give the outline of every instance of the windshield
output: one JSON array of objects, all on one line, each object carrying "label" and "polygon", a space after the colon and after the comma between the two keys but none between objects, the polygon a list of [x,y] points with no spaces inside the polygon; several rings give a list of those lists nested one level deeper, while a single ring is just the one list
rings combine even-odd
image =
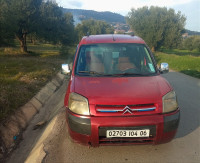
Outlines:
[{"label": "windshield", "polygon": [[155,68],[150,55],[147,49],[144,45],[140,44],[127,44],[120,43],[122,44],[99,44],[85,45],[81,46],[80,50],[79,51],[78,60],[76,66],[76,74],[86,76],[98,75],[102,76],[127,75],[151,75],[156,73]]}]

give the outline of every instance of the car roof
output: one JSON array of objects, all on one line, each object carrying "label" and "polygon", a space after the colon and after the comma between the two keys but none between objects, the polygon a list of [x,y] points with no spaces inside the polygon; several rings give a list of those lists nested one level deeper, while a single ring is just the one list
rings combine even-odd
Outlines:
[{"label": "car roof", "polygon": [[102,35],[94,35],[84,36],[80,42],[79,45],[86,44],[90,44],[107,43],[132,43],[145,44],[144,40],[137,36],[134,36],[122,34],[106,34]]}]

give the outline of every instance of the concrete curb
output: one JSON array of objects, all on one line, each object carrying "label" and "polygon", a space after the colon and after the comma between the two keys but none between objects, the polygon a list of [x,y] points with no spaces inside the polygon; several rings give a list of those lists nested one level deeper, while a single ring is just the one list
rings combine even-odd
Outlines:
[{"label": "concrete curb", "polygon": [[13,115],[8,118],[4,124],[0,124],[0,161],[2,157],[7,155],[16,145],[22,137],[22,133],[28,125],[32,119],[40,110],[45,103],[54,93],[61,85],[63,82],[65,78],[65,76],[60,73],[57,73],[56,77],[54,78],[48,83],[27,103],[16,111]]},{"label": "concrete curb", "polygon": [[41,136],[32,150],[26,159],[25,163],[42,163],[43,160],[46,155],[46,152],[44,150],[44,143],[46,139],[47,141],[47,139],[51,133],[54,128],[55,125],[58,119],[58,116],[57,116],[53,118],[50,122],[45,130]]}]

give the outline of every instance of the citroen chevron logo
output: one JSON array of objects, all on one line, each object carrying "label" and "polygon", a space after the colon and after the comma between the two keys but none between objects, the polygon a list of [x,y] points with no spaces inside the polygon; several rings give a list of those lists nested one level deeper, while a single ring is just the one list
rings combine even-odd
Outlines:
[{"label": "citroen chevron logo", "polygon": [[132,109],[127,106],[123,109],[123,114],[127,113],[127,112],[131,114],[133,114],[132,111]]}]

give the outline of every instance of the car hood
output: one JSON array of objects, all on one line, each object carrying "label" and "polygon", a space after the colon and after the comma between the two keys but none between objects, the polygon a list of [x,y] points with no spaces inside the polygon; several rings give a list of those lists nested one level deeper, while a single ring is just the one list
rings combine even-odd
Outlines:
[{"label": "car hood", "polygon": [[140,104],[161,103],[162,101],[162,96],[169,92],[172,89],[170,85],[164,78],[159,75],[158,76],[136,77],[82,77],[78,76],[74,78],[74,88],[75,92],[87,98],[89,102],[90,106],[91,104],[108,105],[125,105]]}]

